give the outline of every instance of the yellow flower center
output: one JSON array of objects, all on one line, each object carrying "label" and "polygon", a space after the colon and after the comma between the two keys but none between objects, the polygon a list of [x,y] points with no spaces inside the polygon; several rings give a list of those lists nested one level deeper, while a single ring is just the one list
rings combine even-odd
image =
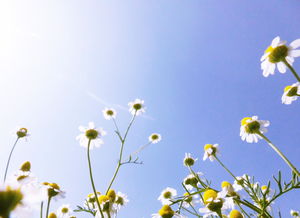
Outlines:
[{"label": "yellow flower center", "polygon": [[48,216],[48,218],[57,218],[57,217],[55,213],[50,213]]},{"label": "yellow flower center", "polygon": [[114,202],[116,198],[116,194],[114,190],[112,189],[110,189],[107,194],[107,195],[112,202]]},{"label": "yellow flower center", "polygon": [[273,49],[270,50],[272,50],[269,55],[268,58],[269,56],[269,61],[272,63],[277,63],[284,60],[288,54],[289,49],[286,45],[282,45],[280,46],[279,46]]},{"label": "yellow flower center", "polygon": [[23,199],[23,195],[19,189],[14,190],[12,189],[8,186],[5,191],[0,191],[0,217],[9,217],[10,212],[14,210],[17,206],[17,205],[21,204],[21,200]]},{"label": "yellow flower center", "polygon": [[269,53],[273,52],[274,48],[271,46],[269,46],[265,51],[265,53]]},{"label": "yellow flower center", "polygon": [[66,213],[68,213],[69,209],[66,207],[65,207],[61,209],[61,212],[65,214]]},{"label": "yellow flower center", "polygon": [[107,110],[106,113],[108,116],[113,116],[114,114],[115,113],[111,110]]},{"label": "yellow flower center", "polygon": [[30,171],[31,167],[31,163],[29,161],[25,161],[27,162],[23,163],[20,169],[21,171],[26,172]]},{"label": "yellow flower center", "polygon": [[193,198],[189,193],[184,193],[185,199],[184,198],[185,202],[190,203],[192,202]]},{"label": "yellow flower center", "polygon": [[248,124],[249,119],[251,122],[252,118],[250,117],[246,117],[242,119],[241,122],[241,126],[243,126],[247,124]]},{"label": "yellow flower center", "polygon": [[284,92],[288,92],[292,87],[293,86],[287,86],[284,88]]},{"label": "yellow flower center", "polygon": [[232,210],[229,215],[229,218],[243,218],[243,215],[237,210]]},{"label": "yellow flower center", "polygon": [[98,198],[100,204],[104,203],[108,201],[109,201],[109,197],[106,195],[100,195]]},{"label": "yellow flower center", "polygon": [[160,212],[158,212],[161,217],[164,218],[172,218],[174,214],[174,212],[169,205],[163,205],[163,207],[158,211]]},{"label": "yellow flower center", "polygon": [[232,186],[231,183],[227,182],[228,181],[224,181],[221,183],[221,187],[224,188],[228,188]]},{"label": "yellow flower center", "polygon": [[93,140],[97,138],[99,134],[97,130],[93,129],[90,129],[86,131],[85,134],[88,139]]},{"label": "yellow flower center", "polygon": [[213,199],[213,200],[217,198],[217,192],[211,189],[208,189],[208,190],[204,192],[203,196],[204,204],[206,204],[210,203],[210,200]]},{"label": "yellow flower center", "polygon": [[18,132],[17,130],[17,133],[16,133],[19,138],[25,137],[27,134],[28,130],[25,128],[20,128]]},{"label": "yellow flower center", "polygon": [[169,191],[167,191],[163,193],[163,197],[167,199],[171,198],[172,197],[172,193]]}]

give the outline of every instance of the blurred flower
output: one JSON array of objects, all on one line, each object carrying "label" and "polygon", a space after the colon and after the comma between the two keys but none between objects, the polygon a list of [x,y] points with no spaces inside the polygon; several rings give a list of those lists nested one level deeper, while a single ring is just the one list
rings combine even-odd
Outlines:
[{"label": "blurred flower", "polygon": [[300,55],[300,50],[296,50],[296,48],[300,47],[300,39],[298,39],[294,41],[288,46],[286,45],[286,41],[282,41],[278,35],[276,38],[274,38],[271,44],[265,51],[265,53],[261,58],[262,63],[261,64],[261,68],[263,71],[263,76],[268,77],[270,74],[273,75],[277,64],[277,67],[280,73],[285,73],[286,71],[286,66],[284,62],[285,61],[286,61],[291,65],[293,64],[294,60],[295,57],[299,57]]},{"label": "blurred flower", "polygon": [[285,104],[290,104],[294,101],[297,100],[297,99],[300,95],[300,91],[299,86],[300,88],[300,83],[298,82],[290,86],[286,86],[284,90],[284,92],[282,96],[282,103]]},{"label": "blurred flower", "polygon": [[244,216],[237,210],[232,210],[229,215],[229,218],[243,218]]},{"label": "blurred flower", "polygon": [[257,142],[259,141],[257,140],[262,138],[257,134],[259,133],[263,134],[267,132],[266,126],[267,128],[270,124],[270,122],[265,120],[258,120],[258,118],[257,116],[253,116],[251,117],[246,117],[241,120],[240,135],[242,140],[245,141],[245,140],[249,143]]},{"label": "blurred flower", "polygon": [[96,129],[94,124],[93,122],[89,122],[88,127],[79,126],[79,129],[82,133],[77,136],[75,140],[79,140],[80,145],[87,148],[89,140],[91,140],[90,143],[90,149],[92,149],[95,147],[100,147],[100,145],[104,143],[102,139],[102,136],[106,135],[106,133],[102,128],[98,128]]},{"label": "blurred flower", "polygon": [[177,191],[175,189],[168,187],[167,188],[163,190],[158,198],[159,202],[160,200],[163,205],[168,205],[172,203],[170,200],[177,195]]},{"label": "blurred flower", "polygon": [[248,179],[249,179],[249,176],[246,174],[245,173],[242,177],[240,176],[235,177],[236,179],[234,182],[233,186],[234,190],[239,191],[243,189],[243,187]]},{"label": "blurred flower", "polygon": [[57,218],[57,215],[53,212],[49,214],[47,218]]},{"label": "blurred flower", "polygon": [[160,134],[156,133],[154,133],[150,135],[148,139],[150,140],[148,141],[154,144],[159,143],[157,142],[161,141],[162,138]]},{"label": "blurred flower", "polygon": [[48,196],[49,197],[50,197],[56,200],[60,198],[64,198],[65,196],[65,192],[61,190],[59,185],[55,183],[51,183],[45,182],[42,184],[47,188]]},{"label": "blurred flower", "polygon": [[226,181],[223,181],[221,184],[222,192],[228,193],[227,194],[228,196],[233,197],[239,197],[239,194],[236,192],[239,190],[235,190],[232,184]]},{"label": "blurred flower", "polygon": [[205,161],[208,157],[210,161],[216,160],[215,159],[216,154],[218,154],[219,153],[218,148],[218,144],[206,144],[204,147],[204,152],[203,161]]},{"label": "blurred flower", "polygon": [[116,198],[115,203],[117,207],[117,210],[120,210],[121,207],[126,205],[129,201],[128,197],[126,197],[128,196],[120,192],[117,192],[117,194]]},{"label": "blurred flower", "polygon": [[17,208],[17,207],[22,205],[23,194],[20,189],[13,189],[9,186],[7,186],[6,189],[0,189],[0,217],[6,218],[4,217],[10,217],[10,213]]},{"label": "blurred flower", "polygon": [[183,207],[187,208],[191,206],[191,205],[194,206],[200,201],[196,199],[200,196],[199,195],[195,195],[195,194],[192,195],[187,192],[185,193],[184,194],[184,199],[182,205]]},{"label": "blurred flower", "polygon": [[185,159],[184,157],[183,162],[184,166],[185,166],[189,167],[194,165],[195,161],[197,161],[197,159],[194,159],[191,155],[190,153],[185,153]]},{"label": "blurred flower", "polygon": [[130,108],[129,107],[129,111],[130,111],[132,115],[136,115],[137,116],[143,113],[145,113],[145,111],[144,100],[136,99],[132,102],[129,102],[128,104]]},{"label": "blurred flower", "polygon": [[115,110],[112,108],[105,108],[102,112],[105,119],[108,120],[113,119],[111,118],[115,119],[116,118],[116,114],[117,114]]},{"label": "blurred flower", "polygon": [[290,210],[290,215],[294,217],[295,218],[300,218],[300,213],[299,212],[294,210]]},{"label": "blurred flower", "polygon": [[60,218],[69,218],[70,216],[70,212],[71,214],[72,209],[71,209],[69,204],[63,204],[62,206],[58,208],[57,212],[57,216]]},{"label": "blurred flower", "polygon": [[152,214],[152,218],[183,218],[185,217],[173,211],[171,207],[168,205],[163,205],[161,209],[156,214]]}]

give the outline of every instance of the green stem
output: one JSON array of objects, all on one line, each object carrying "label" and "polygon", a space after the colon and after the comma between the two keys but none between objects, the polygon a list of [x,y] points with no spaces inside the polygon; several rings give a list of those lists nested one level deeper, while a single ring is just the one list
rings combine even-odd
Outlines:
[{"label": "green stem", "polygon": [[237,180],[237,179],[231,171],[222,163],[216,155],[214,156],[221,166],[235,179],[236,182]]},{"label": "green stem", "polygon": [[125,142],[130,128],[131,128],[132,125],[136,116],[136,111],[132,118],[132,119],[129,124],[126,131],[124,136],[122,140],[120,137],[121,143],[120,151],[119,155],[119,159],[116,169],[112,178],[106,191],[106,195],[107,194],[113,184],[113,183],[115,180],[120,168],[122,164],[123,151]]},{"label": "green stem", "polygon": [[98,208],[102,218],[104,218],[104,216],[99,202],[97,192],[95,187],[93,178],[92,169],[90,158],[90,146],[91,140],[90,138],[88,142],[87,155],[88,160],[89,172],[90,178],[92,186],[93,191],[94,193]]},{"label": "green stem", "polygon": [[43,218],[43,201],[41,202],[40,213],[40,218]]},{"label": "green stem", "polygon": [[283,59],[284,64],[289,68],[298,81],[299,83],[300,81],[300,77],[299,76],[294,69],[287,61],[286,59]]},{"label": "green stem", "polygon": [[50,205],[51,200],[51,196],[48,196],[48,199],[46,213],[46,218],[48,218]]},{"label": "green stem", "polygon": [[10,162],[11,157],[13,152],[20,137],[18,137],[15,142],[10,152],[8,160],[6,166],[6,170],[5,171],[3,183],[5,183],[8,170]]},{"label": "green stem", "polygon": [[263,138],[276,153],[277,151],[277,153],[287,164],[295,173],[296,174],[300,177],[300,173],[299,172],[296,168],[287,158],[271,141],[263,134],[259,132],[257,134]]}]

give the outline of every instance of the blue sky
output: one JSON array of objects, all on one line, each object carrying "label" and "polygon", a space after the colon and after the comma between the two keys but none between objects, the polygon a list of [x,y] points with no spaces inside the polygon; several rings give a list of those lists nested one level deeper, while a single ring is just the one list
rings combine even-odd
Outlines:
[{"label": "blue sky", "polygon": [[[240,119],[246,116],[258,115],[261,119],[271,120],[268,136],[290,159],[296,166],[300,166],[299,155],[299,111],[300,103],[296,102],[289,106],[280,104],[283,87],[296,81],[290,72],[283,75],[277,72],[274,76],[264,78],[260,69],[260,57],[276,35],[290,42],[300,37],[300,6],[298,0],[240,1],[195,0],[185,1],[174,0],[158,1],[30,1],[1,1],[0,6],[0,97],[2,104],[0,116],[0,138],[2,139],[0,157],[3,166],[14,139],[8,133],[18,125],[27,126],[32,135],[29,142],[19,144],[13,157],[11,172],[27,159],[32,162],[34,173],[43,181],[58,182],[67,192],[66,199],[53,204],[53,210],[62,203],[80,204],[91,189],[88,175],[85,149],[79,146],[75,138],[79,133],[78,126],[93,121],[108,132],[103,147],[92,152],[95,178],[98,189],[103,192],[109,181],[117,162],[119,145],[113,131],[113,124],[102,117],[101,110],[106,106],[114,106],[118,112],[118,121],[123,131],[131,117],[126,108],[128,102],[136,98],[144,98],[147,109],[146,117],[138,117],[129,136],[125,154],[129,154],[146,141],[151,132],[161,132],[163,139],[160,143],[149,147],[139,156],[145,163],[141,166],[124,166],[113,188],[128,194],[130,202],[121,212],[119,216],[133,218],[148,217],[159,209],[160,203],[156,200],[162,189],[168,186],[180,189],[181,181],[188,173],[181,163],[186,151],[200,158],[195,168],[204,173],[218,188],[222,180],[232,180],[217,163],[202,162],[203,145],[209,143],[220,143],[221,158],[236,175],[247,173],[254,176],[263,184],[281,168],[287,177],[289,170],[281,159],[263,142],[248,144],[240,140],[239,133]],[[275,210],[280,207],[285,218],[291,208],[299,210],[298,192],[285,196],[274,205]],[[300,63],[296,60],[295,69],[300,69]],[[5,171],[1,166],[0,173]]]}]

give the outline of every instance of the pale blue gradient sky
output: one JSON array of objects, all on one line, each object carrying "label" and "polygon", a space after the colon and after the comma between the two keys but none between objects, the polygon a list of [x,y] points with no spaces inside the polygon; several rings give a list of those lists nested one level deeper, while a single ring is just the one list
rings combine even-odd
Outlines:
[{"label": "pale blue gradient sky", "polygon": [[[245,116],[257,115],[272,122],[267,135],[290,159],[295,165],[300,166],[299,155],[299,113],[300,103],[296,102],[289,106],[280,104],[283,87],[295,81],[290,72],[284,75],[278,74],[269,78],[264,78],[260,69],[260,57],[273,38],[278,35],[289,42],[300,37],[300,6],[298,0],[240,1],[236,0],[224,1],[211,0],[121,1],[43,1],[29,0],[25,1],[0,1],[0,98],[1,102],[0,125],[1,150],[0,155],[1,164],[0,173],[3,174],[5,161],[14,140],[8,133],[18,125],[28,126],[32,136],[28,142],[19,144],[13,157],[10,172],[26,160],[31,160],[34,173],[43,181],[58,182],[67,192],[67,198],[52,205],[53,210],[63,203],[80,204],[91,189],[87,170],[86,151],[74,140],[78,133],[78,126],[93,121],[108,132],[103,147],[92,151],[95,178],[98,189],[103,192],[111,177],[118,157],[119,145],[113,131],[113,124],[103,119],[101,111],[107,104],[116,108],[118,112],[118,121],[123,130],[131,115],[121,107],[127,107],[128,102],[138,97],[144,99],[147,107],[147,117],[138,117],[129,136],[125,154],[129,154],[147,141],[148,135],[159,131],[163,137],[162,142],[147,148],[142,154],[143,166],[124,166],[113,188],[128,194],[130,202],[121,212],[119,217],[141,218],[148,217],[159,209],[160,203],[156,200],[161,190],[168,186],[181,190],[181,181],[188,173],[181,163],[186,151],[200,158],[195,168],[203,172],[217,188],[222,180],[233,180],[216,163],[202,162],[203,145],[207,143],[219,143],[224,163],[238,175],[248,173],[264,183],[280,169],[289,171],[282,160],[264,143],[248,144],[241,141],[239,135],[240,119]],[[299,209],[299,192],[293,192],[277,202],[274,208],[282,207],[283,217],[287,217],[290,209]],[[299,59],[294,65],[296,69],[300,69]],[[81,214],[76,214],[80,217],[88,217]]]}]

